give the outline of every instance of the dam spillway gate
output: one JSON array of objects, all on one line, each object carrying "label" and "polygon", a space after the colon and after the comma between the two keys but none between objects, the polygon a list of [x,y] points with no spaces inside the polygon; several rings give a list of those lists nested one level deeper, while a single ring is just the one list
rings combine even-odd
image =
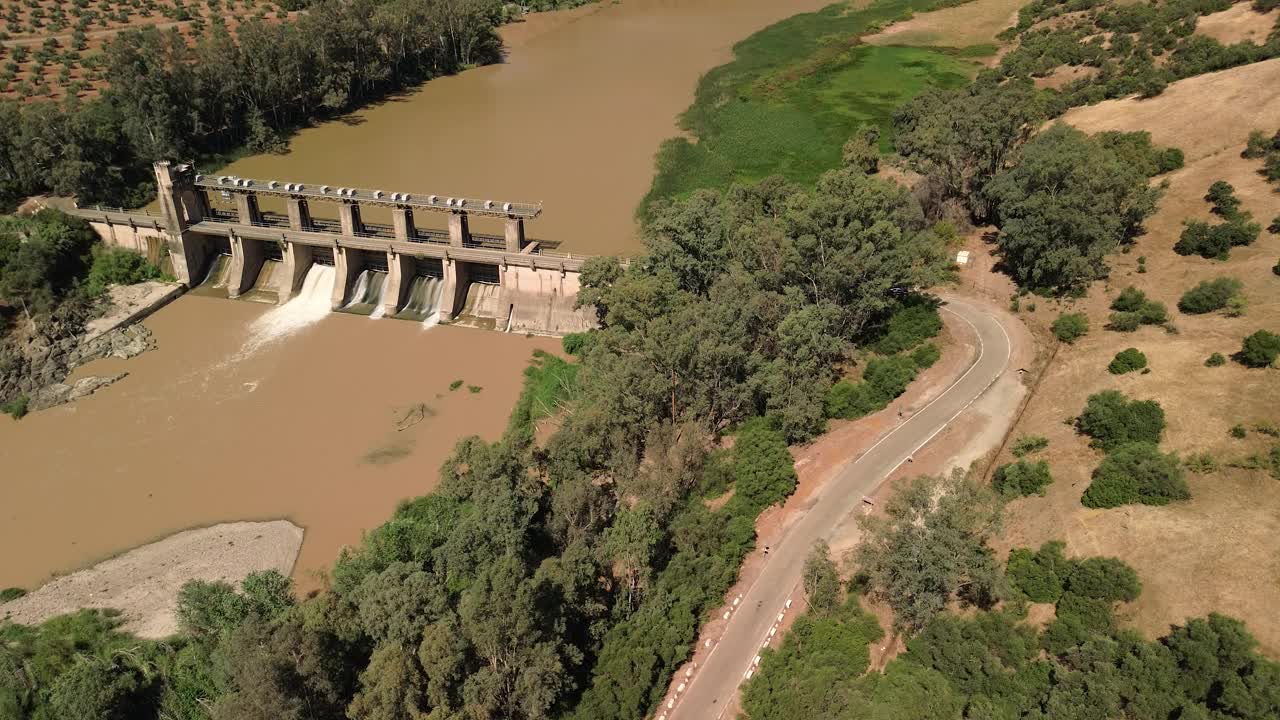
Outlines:
[{"label": "dam spillway gate", "polygon": [[[155,163],[160,213],[79,207],[71,212],[87,219],[107,242],[120,245],[165,241],[177,279],[190,287],[216,283],[219,295],[284,304],[305,291],[314,295],[331,276],[330,306],[334,310],[415,321],[456,322],[507,331],[559,335],[591,329],[597,323],[592,309],[575,307],[581,269],[587,257],[555,252],[556,243],[525,237],[525,222],[539,217],[543,207],[534,204],[198,174],[190,164]],[[472,217],[503,224],[502,235],[471,232]],[[420,228],[414,218],[429,213],[444,215],[447,229]],[[316,202],[337,213],[335,218],[312,213]],[[389,217],[390,222],[373,222],[372,216]],[[332,268],[332,272],[312,273],[318,267]]]}]

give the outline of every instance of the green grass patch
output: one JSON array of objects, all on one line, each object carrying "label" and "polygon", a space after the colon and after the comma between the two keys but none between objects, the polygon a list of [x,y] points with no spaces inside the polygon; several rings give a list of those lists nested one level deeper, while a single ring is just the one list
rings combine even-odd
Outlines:
[{"label": "green grass patch", "polygon": [[525,378],[522,391],[510,418],[507,433],[519,433],[527,441],[532,442],[534,425],[540,420],[556,413],[563,403],[570,399],[576,386],[576,380],[580,365],[570,362],[541,350],[535,350],[530,364],[524,371]]},{"label": "green grass patch", "polygon": [[928,0],[877,0],[865,9],[851,10],[841,2],[817,12],[797,15],[756,33],[735,46],[735,60],[710,71],[699,83],[694,103],[681,117],[681,126],[697,138],[695,143],[683,137],[666,140],[658,154],[655,182],[640,207],[641,216],[656,199],[685,195],[699,188],[722,188],[734,183],[752,182],[777,174],[797,183],[811,183],[823,172],[840,165],[842,144],[861,127],[873,125],[881,129],[881,150],[892,149],[892,112],[901,104],[930,86],[957,87],[969,82],[977,66],[961,57],[969,53],[926,48],[861,45],[858,37],[892,21],[936,5]]}]

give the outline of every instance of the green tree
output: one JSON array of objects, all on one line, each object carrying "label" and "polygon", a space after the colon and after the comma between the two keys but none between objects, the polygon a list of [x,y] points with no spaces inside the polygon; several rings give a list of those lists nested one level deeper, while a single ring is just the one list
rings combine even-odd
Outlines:
[{"label": "green tree", "polygon": [[829,546],[823,540],[815,544],[805,562],[802,577],[808,604],[811,611],[820,616],[828,615],[835,610],[840,600],[840,584],[837,567],[831,558]]},{"label": "green tree", "polygon": [[1107,268],[1104,258],[1137,235],[1145,218],[1154,211],[1158,191],[1150,187],[1141,171],[1127,164],[1095,140],[1063,124],[1057,124],[1026,143],[1019,164],[996,175],[985,191],[996,213],[1000,230],[997,242],[1005,263],[1015,280],[1024,286],[1068,289],[1102,276]]},{"label": "green tree", "polygon": [[913,633],[924,627],[956,596],[978,605],[988,605],[995,597],[998,572],[986,542],[999,524],[1001,502],[993,492],[958,474],[948,478],[918,477],[888,502],[885,517],[866,516],[859,521],[866,535],[853,554],[858,572],[866,577],[872,596],[887,603],[894,611],[896,628]]},{"label": "green tree", "polygon": [[872,126],[862,129],[845,143],[842,149],[842,157],[844,165],[869,174],[874,174],[878,171],[880,155],[879,144],[880,132],[878,127]]}]

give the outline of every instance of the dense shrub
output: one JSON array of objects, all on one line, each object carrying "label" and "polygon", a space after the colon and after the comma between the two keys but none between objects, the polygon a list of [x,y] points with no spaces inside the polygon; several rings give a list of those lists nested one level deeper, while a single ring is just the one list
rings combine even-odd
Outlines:
[{"label": "dense shrub", "polygon": [[1011,447],[1012,453],[1017,457],[1021,457],[1036,452],[1045,448],[1049,445],[1049,440],[1042,436],[1028,436],[1024,435],[1018,437],[1013,443]]},{"label": "dense shrub", "polygon": [[1130,443],[1107,455],[1093,473],[1091,482],[1080,500],[1085,506],[1095,508],[1109,508],[1127,504],[1164,505],[1172,501],[1190,499],[1190,493],[1185,482],[1183,470],[1176,455],[1161,453],[1153,443]]},{"label": "dense shrub", "polygon": [[1136,599],[1141,591],[1141,584],[1135,571],[1125,563],[1117,558],[1101,557],[1091,557],[1072,562],[1072,568],[1066,579],[1065,590],[1078,595],[1095,599],[1117,602],[1119,601],[1130,602]]},{"label": "dense shrub", "polygon": [[1267,228],[1268,232],[1274,234],[1280,234],[1280,215],[1277,215],[1270,223]]},{"label": "dense shrub", "polygon": [[1059,541],[1051,541],[1042,545],[1038,552],[1033,552],[1029,549],[1019,548],[1011,550],[1007,563],[1006,573],[1011,589],[1024,595],[1033,602],[1056,602],[1061,595],[1064,584],[1072,569],[1072,562],[1064,557],[1063,552],[1065,544]]},{"label": "dense shrub", "polygon": [[[1242,157],[1249,159],[1257,159],[1265,157],[1268,153],[1274,149],[1280,149],[1276,145],[1276,141],[1262,130],[1256,129],[1250,132],[1248,136],[1246,148],[1242,153]],[[1280,132],[1276,134],[1280,137]]]},{"label": "dense shrub", "polygon": [[894,399],[903,393],[919,371],[934,364],[942,352],[932,343],[918,348],[911,353],[870,359],[866,366],[862,381],[855,383],[841,381],[832,386],[826,397],[825,410],[827,417],[845,419],[856,419],[884,408]]},{"label": "dense shrub", "polygon": [[761,422],[750,422],[738,434],[734,446],[734,468],[735,486],[734,503],[745,502],[749,514],[753,515],[766,507],[782,500],[793,493],[797,480],[794,468],[794,460],[781,433]]},{"label": "dense shrub", "polygon": [[590,345],[594,340],[594,336],[588,332],[586,333],[569,333],[562,338],[562,348],[566,354],[582,357],[589,349]]},{"label": "dense shrub", "polygon": [[1256,368],[1269,367],[1275,363],[1277,358],[1280,354],[1280,335],[1264,330],[1259,330],[1245,339],[1238,357],[1241,363],[1247,366]]},{"label": "dense shrub", "polygon": [[1139,312],[1148,301],[1145,293],[1132,285],[1123,289],[1110,306],[1112,310],[1120,312]]},{"label": "dense shrub", "polygon": [[1108,601],[1081,596],[1071,592],[1064,592],[1057,601],[1055,619],[1046,627],[1042,637],[1042,644],[1051,654],[1060,655],[1083,644],[1091,637],[1110,633],[1114,628],[1114,620],[1111,608],[1113,604]]},{"label": "dense shrub", "polygon": [[1066,313],[1060,315],[1054,322],[1051,329],[1057,339],[1063,342],[1071,343],[1088,333],[1089,323],[1087,316],[1081,313]]},{"label": "dense shrub", "polygon": [[1200,221],[1187,221],[1178,241],[1174,246],[1174,251],[1183,256],[1196,255],[1209,259],[1226,260],[1229,256],[1231,244],[1229,238],[1224,234],[1215,232],[1216,227]]},{"label": "dense shrub", "polygon": [[13,419],[20,419],[28,413],[29,409],[29,397],[26,395],[21,395],[0,405],[0,412],[10,415]]},{"label": "dense shrub", "polygon": [[1118,391],[1108,390],[1089,396],[1084,410],[1077,420],[1077,427],[1084,434],[1094,439],[1096,445],[1109,452],[1130,443],[1158,443],[1165,426],[1164,411],[1156,401],[1131,401]]},{"label": "dense shrub", "polygon": [[1116,354],[1108,366],[1108,371],[1112,374],[1119,375],[1124,374],[1145,368],[1147,365],[1147,358],[1143,353],[1135,348],[1128,348]]},{"label": "dense shrub", "polygon": [[926,299],[916,299],[892,314],[886,324],[883,337],[874,342],[872,348],[875,352],[886,355],[892,355],[915,347],[927,340],[934,337],[941,331],[943,324],[936,302]]},{"label": "dense shrub", "polygon": [[1205,201],[1210,203],[1212,207],[1211,211],[1220,217],[1229,218],[1236,214],[1240,206],[1240,201],[1235,195],[1235,189],[1231,184],[1225,181],[1219,180],[1212,184],[1204,198]]},{"label": "dense shrub", "polygon": [[1111,309],[1115,311],[1111,314],[1107,328],[1111,330],[1123,332],[1132,332],[1142,325],[1158,325],[1168,321],[1168,312],[1164,304],[1147,298],[1146,293],[1131,286],[1124,289],[1111,305]]},{"label": "dense shrub", "polygon": [[1106,131],[1093,135],[1102,145],[1118,155],[1125,163],[1140,170],[1143,174],[1149,177],[1169,172],[1183,167],[1185,159],[1183,151],[1178,148],[1157,148],[1152,144],[1150,133],[1145,131],[1130,132]]},{"label": "dense shrub", "polygon": [[110,248],[95,250],[93,261],[88,273],[87,288],[91,295],[101,295],[110,285],[128,285],[150,280],[159,279],[163,276],[159,268],[150,262],[141,254],[121,248]]},{"label": "dense shrub", "polygon": [[1226,358],[1220,353],[1214,352],[1206,359],[1205,364],[1208,367],[1220,367],[1226,363]]},{"label": "dense shrub", "polygon": [[1000,466],[993,475],[993,485],[998,492],[1007,497],[1038,495],[1044,495],[1044,489],[1053,481],[1047,461],[1033,461],[1019,460]]},{"label": "dense shrub", "polygon": [[1213,280],[1203,281],[1193,288],[1184,293],[1178,303],[1178,307],[1182,312],[1190,314],[1201,314],[1211,312],[1226,307],[1229,301],[1243,289],[1243,283],[1235,278],[1221,277]]}]

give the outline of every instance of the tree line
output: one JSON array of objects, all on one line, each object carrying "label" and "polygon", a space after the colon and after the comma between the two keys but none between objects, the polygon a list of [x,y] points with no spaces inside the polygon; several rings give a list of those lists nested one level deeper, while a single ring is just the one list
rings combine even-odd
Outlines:
[{"label": "tree line", "polygon": [[[120,633],[116,617],[90,610],[31,629],[6,624],[0,631],[0,710],[31,718],[145,718],[225,720],[473,718],[639,720],[656,708],[675,669],[688,658],[702,622],[736,578],[743,556],[754,546],[756,516],[794,491],[796,478],[787,444],[823,431],[827,395],[859,345],[906,352],[937,327],[900,291],[934,284],[950,267],[940,239],[930,231],[917,201],[900,187],[851,168],[830,172],[809,188],[774,180],[662,204],[644,233],[645,251],[626,265],[600,258],[585,266],[580,301],[594,308],[603,327],[566,343],[578,356],[573,371],[544,358],[531,370],[508,432],[498,442],[464,439],[443,466],[438,490],[405,504],[334,564],[328,590],[297,602],[281,577],[254,577],[238,590],[226,584],[188,584],[179,601],[180,635],[160,643],[142,643]],[[534,444],[530,422],[548,404],[560,409],[560,429],[543,444]]]},{"label": "tree line", "polygon": [[77,194],[84,201],[134,206],[148,201],[154,193],[150,164],[160,159],[220,156],[245,148],[253,153],[278,149],[290,131],[415,86],[428,79],[501,58],[501,46],[495,29],[505,16],[499,0],[319,0],[295,20],[278,22],[252,17],[237,28],[234,39],[224,24],[216,22],[191,45],[177,31],[152,28],[120,33],[105,45],[101,61],[109,86],[98,99],[68,98],[62,103],[0,101],[0,210],[9,211],[19,199],[35,193]]},{"label": "tree line", "polygon": [[[886,517],[866,523],[867,536],[854,554],[855,576],[844,584],[825,547],[816,547],[805,568],[805,588],[810,604],[778,649],[765,649],[759,670],[743,689],[743,716],[749,720],[785,720],[797,717],[951,720],[994,718],[1033,720],[1107,720],[1118,718],[1149,718],[1261,720],[1280,716],[1280,665],[1259,654],[1256,641],[1239,621],[1216,614],[1187,620],[1154,642],[1120,626],[1114,613],[1118,604],[1138,599],[1142,586],[1137,573],[1120,559],[1104,557],[1066,558],[1063,543],[1047,543],[1038,550],[1013,549],[1003,570],[985,543],[1000,514],[1000,500],[990,490],[961,475],[949,478],[918,477],[889,502]],[[906,651],[881,670],[870,670],[869,645],[884,636],[876,618],[862,608],[860,600],[866,594],[909,610],[895,613],[896,627],[907,635]],[[1041,626],[1027,622],[1030,603],[1053,603],[1053,617]],[[942,612],[942,606],[959,600],[979,608],[966,614]]]}]

